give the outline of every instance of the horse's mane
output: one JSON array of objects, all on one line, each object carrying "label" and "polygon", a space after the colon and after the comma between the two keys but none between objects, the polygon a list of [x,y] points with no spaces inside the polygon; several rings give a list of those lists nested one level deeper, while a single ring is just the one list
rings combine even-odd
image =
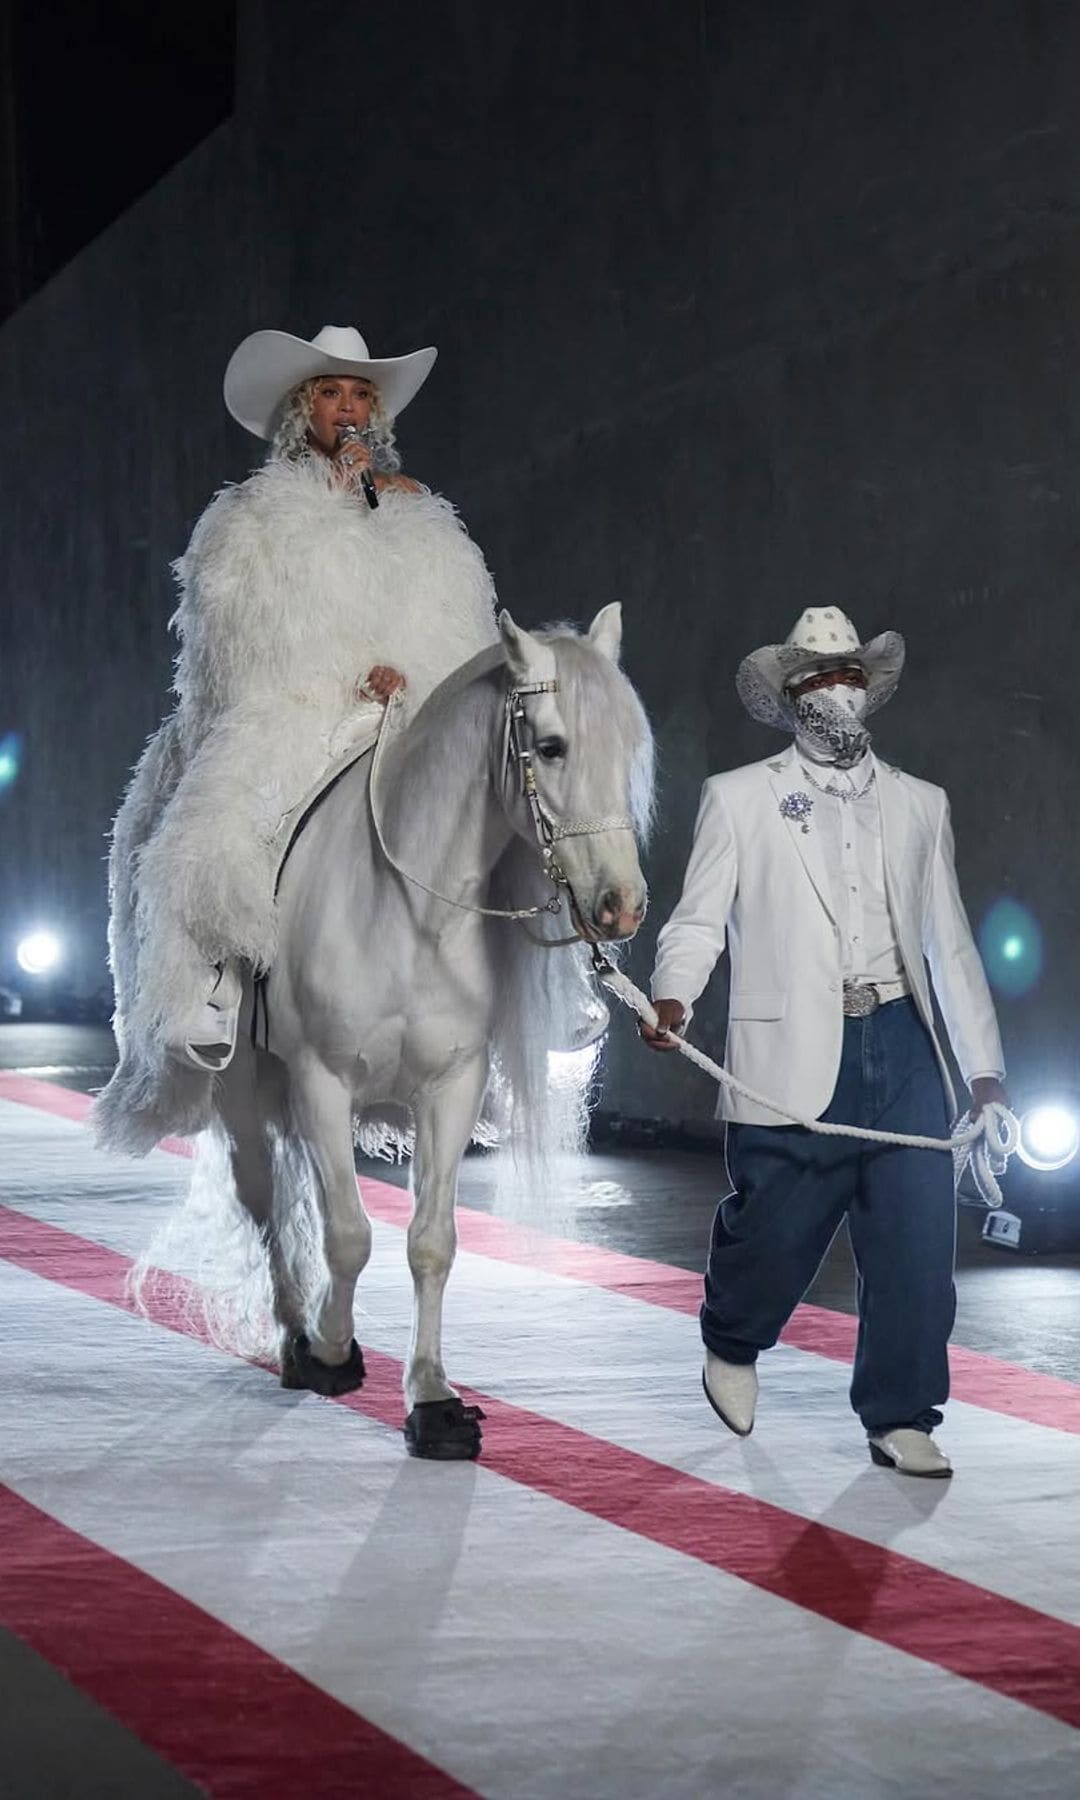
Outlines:
[{"label": "horse's mane", "polygon": [[[488,727],[480,722],[492,686],[506,667],[504,648],[500,640],[477,653],[449,674],[425,699],[406,728],[381,756],[379,786],[383,794],[395,790],[395,800],[406,810],[419,809],[421,816],[439,817],[450,800],[454,766],[452,758],[444,757],[427,764],[420,773],[417,759],[410,754],[425,736],[439,736],[446,731],[446,716],[452,707],[458,714],[458,729],[463,725],[459,703],[462,694],[475,702],[476,718],[471,720],[467,708],[463,720],[470,735],[486,734]],[[445,793],[440,790],[440,780],[445,774],[447,782]],[[359,772],[367,779],[367,768]]]},{"label": "horse's mane", "polygon": [[598,720],[611,755],[629,770],[628,802],[639,844],[647,842],[653,822],[654,796],[654,744],[646,713],[627,675],[591,644],[588,636],[567,623],[546,627],[533,635],[554,649],[560,677],[559,705],[572,736],[580,741],[596,729]]}]

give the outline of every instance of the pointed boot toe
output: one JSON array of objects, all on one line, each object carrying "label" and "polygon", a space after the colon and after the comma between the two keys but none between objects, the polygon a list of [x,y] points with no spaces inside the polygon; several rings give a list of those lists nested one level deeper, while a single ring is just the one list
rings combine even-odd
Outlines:
[{"label": "pointed boot toe", "polygon": [[727,1428],[740,1437],[747,1437],[753,1428],[758,1388],[758,1380],[755,1364],[735,1364],[725,1361],[710,1351],[706,1351],[702,1380],[703,1389],[711,1407]]}]

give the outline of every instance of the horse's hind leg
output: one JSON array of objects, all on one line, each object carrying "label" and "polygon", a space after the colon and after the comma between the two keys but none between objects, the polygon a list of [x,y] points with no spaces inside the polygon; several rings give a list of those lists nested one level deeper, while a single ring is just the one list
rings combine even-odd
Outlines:
[{"label": "horse's hind leg", "polygon": [[273,1113],[266,1078],[261,1079],[257,1054],[241,1043],[238,1053],[217,1086],[217,1109],[228,1136],[231,1167],[237,1200],[253,1221],[266,1254],[271,1281],[274,1316],[286,1342],[302,1332],[304,1323],[304,1298],[294,1270],[284,1253],[276,1222],[274,1164],[271,1139]]},{"label": "horse's hind leg", "polygon": [[371,1254],[372,1229],[360,1199],[353,1158],[352,1092],[314,1058],[308,1058],[290,1073],[290,1107],[293,1125],[310,1160],[321,1223],[326,1279],[311,1311],[309,1332],[299,1331],[286,1345],[282,1361],[282,1385],[330,1394],[350,1392],[362,1384],[365,1372],[361,1351],[353,1335],[353,1312],[356,1283]]},{"label": "horse's hind leg", "polygon": [[442,1358],[442,1299],[456,1249],[455,1208],[460,1162],[478,1117],[488,1073],[486,1057],[481,1057],[414,1104],[416,1135],[413,1165],[414,1212],[408,1231],[408,1258],[414,1281],[413,1331],[403,1385],[409,1410],[405,1426],[406,1446],[413,1455],[445,1460],[472,1459],[480,1453],[480,1410],[464,1406],[446,1379]]}]

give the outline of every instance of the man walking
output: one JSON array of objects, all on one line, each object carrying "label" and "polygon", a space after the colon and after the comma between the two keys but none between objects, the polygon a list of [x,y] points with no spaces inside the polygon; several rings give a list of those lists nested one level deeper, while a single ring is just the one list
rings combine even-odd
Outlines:
[{"label": "man walking", "polygon": [[[955,1101],[933,1018],[930,980],[975,1111],[1004,1099],[1002,1050],[990,993],[958,891],[946,794],[874,756],[865,720],[893,695],[903,666],[904,640],[890,631],[865,644],[838,607],[805,611],[785,643],[762,648],[743,660],[737,692],[753,718],[791,733],[794,742],[778,756],[706,780],[681,898],[660,936],[652,987],[660,1028],[641,1027],[644,1039],[657,1051],[671,1050],[663,1032],[684,1027],[726,944],[732,960],[726,1066],[740,1081],[806,1117],[906,1134],[947,1137]],[[775,1344],[846,1215],[858,1273],[859,1327],[851,1393],[875,1462],[914,1476],[947,1477],[952,1466],[931,1435],[948,1394],[947,1345],[955,1314],[953,1160],[945,1153],[818,1136],[731,1095],[723,1099],[731,1192],[716,1211],[701,1315],[705,1395],[723,1422],[741,1436],[753,1429],[759,1353]]]}]

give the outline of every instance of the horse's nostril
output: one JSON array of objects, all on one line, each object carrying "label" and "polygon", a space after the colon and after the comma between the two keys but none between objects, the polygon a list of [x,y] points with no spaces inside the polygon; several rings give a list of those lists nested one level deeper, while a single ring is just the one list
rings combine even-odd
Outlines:
[{"label": "horse's nostril", "polygon": [[599,922],[603,924],[608,924],[617,918],[621,910],[621,896],[617,889],[609,889],[602,894],[598,902],[596,915]]}]

